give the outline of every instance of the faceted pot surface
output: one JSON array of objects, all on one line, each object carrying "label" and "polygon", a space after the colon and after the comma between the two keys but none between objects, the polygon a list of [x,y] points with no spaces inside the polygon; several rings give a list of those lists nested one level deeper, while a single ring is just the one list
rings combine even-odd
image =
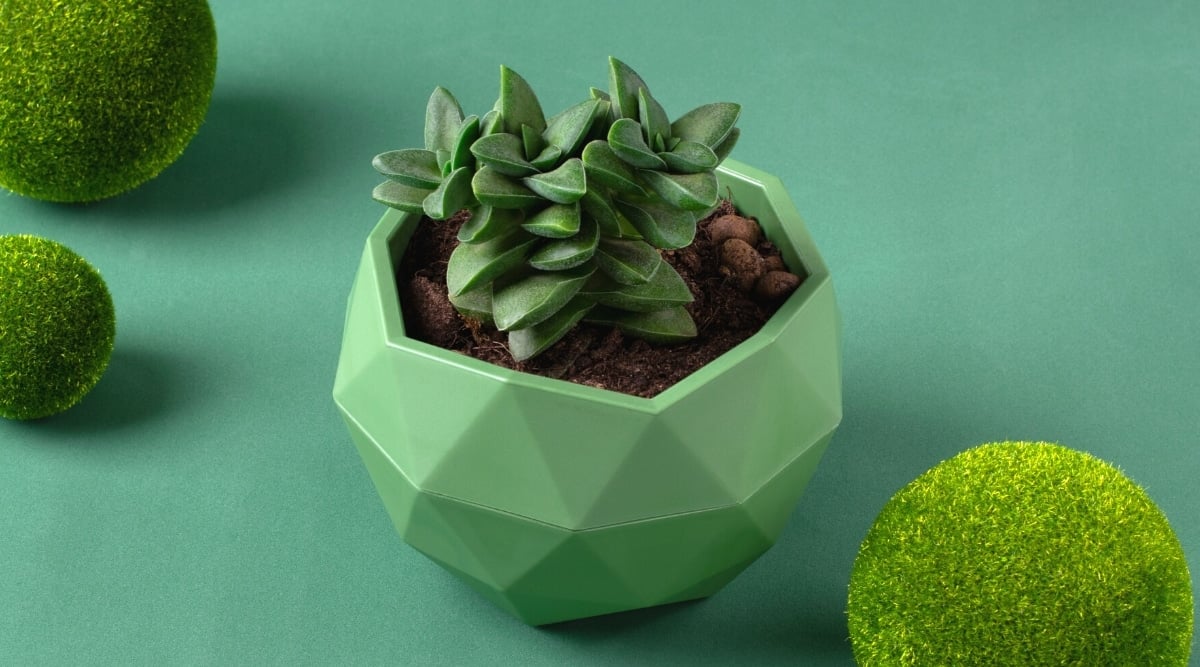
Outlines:
[{"label": "faceted pot surface", "polygon": [[756,217],[791,267],[803,267],[805,282],[757,334],[652,399],[640,398],[504,369],[406,337],[393,269],[421,216],[389,211],[369,237],[351,297],[333,397],[395,526],[408,543],[529,624],[541,624],[707,596],[720,589],[775,542],[841,418],[839,321],[828,271],[779,180],[728,159],[717,175],[741,212]]}]

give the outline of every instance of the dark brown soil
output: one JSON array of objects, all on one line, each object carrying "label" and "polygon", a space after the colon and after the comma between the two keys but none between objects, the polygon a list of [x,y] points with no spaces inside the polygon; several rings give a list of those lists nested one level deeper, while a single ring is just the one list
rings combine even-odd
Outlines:
[{"label": "dark brown soil", "polygon": [[[714,246],[710,232],[714,220],[736,214],[732,204],[725,200],[714,214],[700,222],[695,242],[686,248],[662,254],[676,268],[696,298],[687,308],[697,324],[697,338],[673,346],[655,346],[607,327],[583,323],[539,356],[524,362],[515,362],[508,353],[505,333],[461,317],[446,298],[445,270],[448,257],[457,243],[456,234],[464,219],[462,215],[440,222],[424,219],[413,235],[396,274],[401,300],[412,307],[403,308],[408,335],[444,348],[466,354],[504,367],[643,397],[653,397],[757,332],[781,304],[784,296],[760,288],[756,299],[753,280],[722,264],[720,249]],[[761,240],[755,248],[769,268],[780,266],[779,252],[769,241]]]}]

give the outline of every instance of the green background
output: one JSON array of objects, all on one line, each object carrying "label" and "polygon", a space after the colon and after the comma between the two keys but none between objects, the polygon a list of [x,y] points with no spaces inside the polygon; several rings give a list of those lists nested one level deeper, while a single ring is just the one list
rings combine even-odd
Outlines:
[{"label": "green background", "polygon": [[[116,301],[119,336],[109,372],[88,398],[69,413],[35,423],[0,422],[0,662],[432,664],[852,664],[844,612],[847,580],[859,542],[888,497],[930,466],[977,443],[1006,439],[1054,440],[1114,463],[1145,487],[1171,520],[1195,572],[1200,562],[1198,415],[1200,399],[1200,6],[1196,3],[924,3],[902,7],[836,2],[274,2],[212,1],[219,37],[218,80],[206,123],[183,157],[157,179],[126,195],[93,205],[64,207],[0,194],[0,233],[37,233],[68,244],[102,270]],[[530,80],[548,110],[559,110],[606,82],[606,57],[612,53],[639,70],[672,116],[711,100],[744,105],[737,159],[777,175],[787,184],[832,270],[844,318],[845,421],[778,545],[710,600],[535,629],[513,620],[406,545],[396,536],[330,400],[345,302],[365,236],[384,211],[370,199],[373,154],[420,143],[424,103],[436,84],[452,89],[469,113],[491,108],[501,62]]]}]

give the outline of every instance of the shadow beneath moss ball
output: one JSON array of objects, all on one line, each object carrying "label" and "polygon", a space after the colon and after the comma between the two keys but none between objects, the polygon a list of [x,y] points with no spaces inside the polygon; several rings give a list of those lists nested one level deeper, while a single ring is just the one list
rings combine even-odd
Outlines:
[{"label": "shadow beneath moss ball", "polygon": [[37,427],[58,431],[67,434],[79,434],[118,430],[142,425],[166,415],[178,397],[178,388],[182,372],[173,365],[171,360],[156,352],[123,348],[118,343],[104,375],[88,395],[73,407],[57,415],[33,422]]},{"label": "shadow beneath moss ball", "polygon": [[122,195],[81,208],[99,208],[123,218],[163,220],[204,219],[214,211],[297,187],[320,171],[319,149],[312,145],[311,117],[314,113],[312,105],[301,101],[241,91],[224,91],[219,87],[215,92],[203,124],[179,159],[154,178]]}]

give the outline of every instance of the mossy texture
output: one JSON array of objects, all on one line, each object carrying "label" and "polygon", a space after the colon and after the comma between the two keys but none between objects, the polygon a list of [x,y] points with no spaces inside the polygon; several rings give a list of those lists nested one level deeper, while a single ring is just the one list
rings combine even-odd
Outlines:
[{"label": "mossy texture", "polygon": [[1182,548],[1165,517],[1143,490],[1110,465],[1091,456],[1055,444],[1003,442],[976,447],[934,467],[896,494],[881,512],[862,545],[852,571],[849,592],[849,627],[855,659],[863,667],[909,665],[989,665],[1186,666],[1192,633],[1193,606],[1189,574]]},{"label": "mossy texture", "polygon": [[100,274],[84,259],[68,248],[54,241],[27,235],[0,236],[0,417],[22,420],[35,419],[58,413],[74,405],[95,386],[107,366],[113,349],[115,334],[115,314],[112,299]]},{"label": "mossy texture", "polygon": [[149,180],[179,157],[204,120],[215,79],[217,33],[206,0],[0,0],[0,185],[15,192],[43,200],[70,202],[92,201],[116,195]]}]

